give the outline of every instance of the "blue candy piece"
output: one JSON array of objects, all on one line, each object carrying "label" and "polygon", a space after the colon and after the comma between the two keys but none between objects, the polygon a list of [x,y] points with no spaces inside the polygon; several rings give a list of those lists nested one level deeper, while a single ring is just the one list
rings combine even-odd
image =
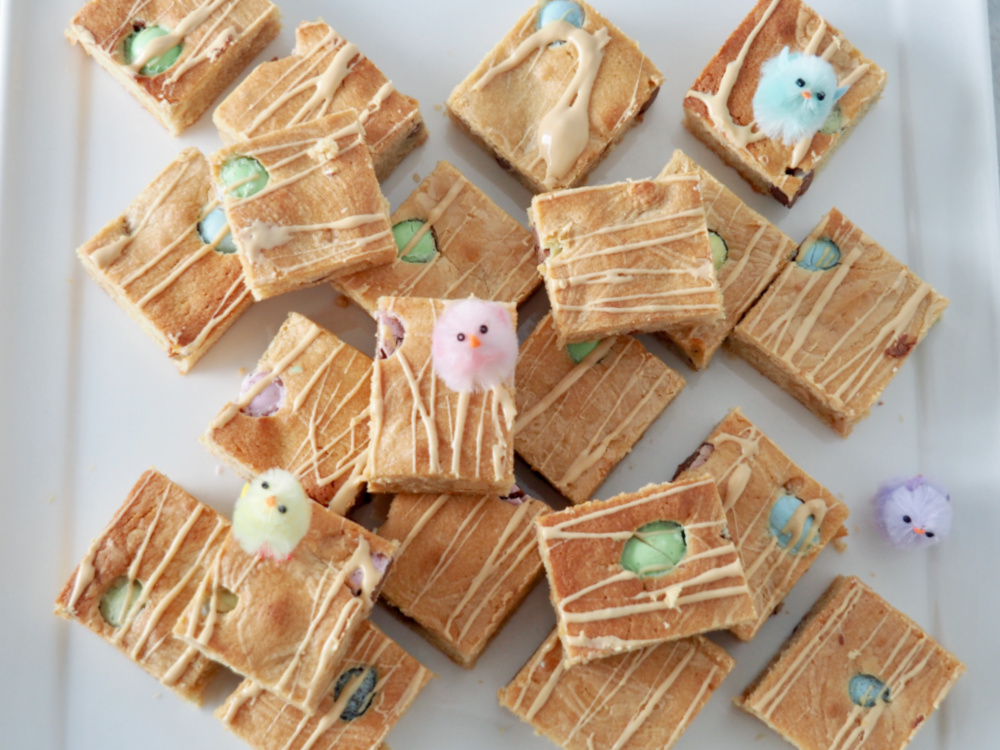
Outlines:
[{"label": "blue candy piece", "polygon": [[852,702],[864,708],[873,708],[880,698],[885,704],[891,701],[890,691],[883,681],[869,674],[858,674],[851,678],[848,685],[848,689]]},{"label": "blue candy piece", "polygon": [[840,264],[841,252],[837,245],[831,240],[827,238],[821,238],[805,249],[799,252],[799,256],[796,262],[802,268],[811,271],[823,271],[831,269]]},{"label": "blue candy piece", "polygon": [[342,692],[349,682],[365,671],[365,676],[348,700],[345,707],[340,716],[341,721],[349,722],[362,716],[370,708],[375,696],[375,687],[378,676],[375,667],[353,667],[340,675],[335,685],[333,695],[335,701],[339,699]]},{"label": "blue candy piece", "polygon": [[570,0],[552,0],[541,7],[536,18],[536,28],[540,29],[553,21],[562,20],[578,28],[582,28],[585,20],[585,13],[579,4]]},{"label": "blue candy piece", "polygon": [[[769,532],[772,536],[777,537],[778,543],[782,549],[786,549],[792,538],[792,533],[782,533],[784,529],[798,509],[803,505],[803,501],[794,495],[785,494],[776,501],[772,507],[769,518]],[[806,520],[802,535],[792,550],[790,554],[798,554],[805,540],[809,538],[814,521],[812,515]]]},{"label": "blue candy piece", "polygon": [[[199,223],[197,228],[200,237],[205,244],[211,244],[227,224],[227,220],[224,210],[220,207],[216,207]],[[227,231],[225,235],[213,249],[220,254],[231,254],[237,251],[231,232]]]}]

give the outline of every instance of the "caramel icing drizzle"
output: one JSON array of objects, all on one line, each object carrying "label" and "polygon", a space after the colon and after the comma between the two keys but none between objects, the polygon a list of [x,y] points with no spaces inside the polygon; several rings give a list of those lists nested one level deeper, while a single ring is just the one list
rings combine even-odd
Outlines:
[{"label": "caramel icing drizzle", "polygon": [[552,109],[542,117],[537,129],[537,158],[531,169],[540,162],[546,163],[545,187],[551,189],[569,173],[588,145],[590,137],[589,109],[592,91],[602,62],[604,49],[611,40],[606,27],[592,33],[562,20],[556,20],[547,24],[523,40],[506,59],[490,67],[473,85],[472,90],[477,91],[482,89],[498,76],[520,65],[532,54],[542,54],[555,41],[569,42],[576,48],[578,57],[575,73],[572,80]]}]

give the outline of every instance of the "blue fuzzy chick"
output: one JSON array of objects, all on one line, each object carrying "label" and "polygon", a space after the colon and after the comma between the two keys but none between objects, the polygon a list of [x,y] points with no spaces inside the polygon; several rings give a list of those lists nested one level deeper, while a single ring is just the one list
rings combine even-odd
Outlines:
[{"label": "blue fuzzy chick", "polygon": [[759,129],[770,138],[792,145],[820,130],[831,112],[835,103],[846,93],[848,87],[839,88],[836,72],[830,63],[818,56],[792,52],[785,46],[777,56],[768,60],[762,65],[758,86],[752,102],[755,120]]}]

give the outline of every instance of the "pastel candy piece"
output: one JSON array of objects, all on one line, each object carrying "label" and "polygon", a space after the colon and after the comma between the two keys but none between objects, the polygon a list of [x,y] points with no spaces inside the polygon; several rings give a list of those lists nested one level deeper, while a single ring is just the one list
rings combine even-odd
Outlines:
[{"label": "pastel candy piece", "polygon": [[[128,36],[125,43],[125,59],[127,64],[131,64],[142,56],[144,49],[152,40],[169,34],[170,30],[163,27],[154,25],[133,33]],[[152,58],[140,69],[140,74],[144,76],[154,76],[165,72],[175,64],[181,53],[183,45],[178,44],[158,56]]]},{"label": "pastel candy piece", "polygon": [[[286,390],[280,378],[276,376],[273,381],[263,388],[241,411],[252,417],[262,417],[271,416],[279,410],[284,400]],[[242,396],[269,373],[268,371],[251,373],[243,381],[240,392]]]},{"label": "pastel candy piece", "polygon": [[634,535],[625,543],[620,563],[623,569],[633,572],[641,578],[662,576],[670,572],[685,556],[687,549],[686,535],[682,525],[674,521],[655,521],[639,528]]},{"label": "pastel candy piece", "polygon": [[570,344],[566,346],[567,351],[570,356],[576,363],[580,363],[591,352],[601,343],[599,339],[594,341],[587,341]]},{"label": "pastel candy piece", "polygon": [[119,576],[112,583],[110,587],[101,598],[99,605],[99,611],[105,621],[113,627],[119,627],[125,619],[127,612],[139,598],[143,589],[143,584],[137,580],[131,580],[125,576]]},{"label": "pastel candy piece", "polygon": [[426,263],[431,261],[437,253],[437,247],[433,229],[428,229],[404,256],[404,251],[426,222],[420,219],[408,219],[394,225],[392,231],[397,246],[400,259],[405,262],[412,263]]},{"label": "pastel candy piece", "polygon": [[256,158],[245,156],[234,156],[225,162],[220,170],[220,180],[231,196],[242,199],[247,198],[259,192],[268,184],[269,175],[265,167]]},{"label": "pastel candy piece", "polygon": [[237,251],[232,235],[228,230],[228,224],[224,210],[220,207],[215,207],[198,225],[198,232],[200,237],[205,244],[212,244],[222,231],[226,230],[225,234],[213,250],[222,254],[231,254]]},{"label": "pastel candy piece", "polygon": [[884,703],[889,703],[891,699],[890,692],[883,681],[869,674],[858,674],[851,678],[848,685],[850,697],[855,704],[864,708],[873,708],[880,698]]},{"label": "pastel candy piece", "polygon": [[[781,548],[786,549],[792,538],[792,532],[782,533],[797,510],[803,505],[803,501],[794,495],[785,494],[776,501],[772,507],[769,518],[769,531],[772,536],[777,537],[778,543]],[[812,526],[814,522],[812,516],[806,519],[801,537],[791,551],[792,554],[798,554],[805,540],[810,538]]]},{"label": "pastel candy piece", "polygon": [[340,716],[341,721],[348,722],[358,718],[368,711],[373,701],[375,694],[374,690],[378,676],[375,667],[354,667],[341,674],[334,687],[334,700],[338,700],[345,687],[365,671],[364,677],[347,702]]},{"label": "pastel candy piece", "polygon": [[712,254],[713,264],[716,270],[719,270],[728,258],[728,247],[723,237],[713,230],[708,231]]},{"label": "pastel candy piece", "polygon": [[536,21],[536,28],[540,29],[553,21],[562,20],[578,28],[583,26],[585,19],[585,12],[579,4],[570,0],[552,0],[543,5],[538,13]]},{"label": "pastel candy piece", "polygon": [[828,238],[822,238],[815,241],[811,246],[800,251],[797,265],[809,271],[823,271],[831,269],[840,264],[841,252],[838,246]]},{"label": "pastel candy piece", "polygon": [[843,127],[844,121],[844,117],[841,108],[838,103],[833,109],[827,118],[819,132],[825,135],[832,135],[840,132]]}]

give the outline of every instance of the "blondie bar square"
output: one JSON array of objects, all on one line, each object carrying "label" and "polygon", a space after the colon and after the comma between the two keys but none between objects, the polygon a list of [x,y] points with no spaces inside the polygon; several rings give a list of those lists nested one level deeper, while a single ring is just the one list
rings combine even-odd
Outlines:
[{"label": "blondie bar square", "polygon": [[56,601],[55,614],[89,628],[185,699],[201,704],[205,686],[218,665],[172,635],[172,630],[181,613],[195,597],[200,582],[228,534],[229,522],[154,469],[144,473],[102,534],[96,538]]},{"label": "blondie bar square", "polygon": [[186,149],[136,198],[122,216],[116,218],[76,251],[86,271],[167,353],[183,375],[243,313],[254,301],[243,280],[242,268],[226,229],[224,215],[216,197],[208,161],[197,149]]},{"label": "blondie bar square", "polygon": [[449,97],[446,108],[453,121],[519,179],[529,189],[536,193],[578,185],[636,122],[655,97],[664,78],[632,41],[585,2],[538,2]]},{"label": "blondie bar square", "polygon": [[619,750],[670,749],[735,665],[735,661],[720,647],[699,635],[566,668],[561,640],[555,630],[509,685],[499,691],[500,703],[539,732],[566,750],[590,750],[594,748],[615,748]]},{"label": "blondie bar square", "polygon": [[336,667],[337,676],[315,713],[308,715],[247,679],[215,713],[227,727],[256,750],[270,750],[278,748],[321,750],[374,750],[385,747],[382,741],[431,678],[432,674],[369,621],[361,623],[343,660]]},{"label": "blondie bar square", "polygon": [[416,623],[426,637],[460,665],[472,669],[477,658],[539,580],[543,570],[532,520],[550,510],[543,502],[526,497],[517,489],[504,499],[494,495],[476,497],[452,495],[397,495],[392,502],[387,520],[378,531],[380,536],[400,542],[394,567],[387,577],[382,593],[384,600]]},{"label": "blondie bar square", "polygon": [[203,445],[247,481],[271,468],[282,468],[295,475],[311,498],[344,516],[362,490],[364,469],[368,452],[369,407],[372,360],[303,316],[292,312],[252,372],[244,381],[238,400],[226,405],[201,437]]},{"label": "blondie bar square", "polygon": [[387,202],[381,193],[362,125],[351,111],[240,142],[213,155],[212,168],[223,189],[225,210],[243,265],[246,282],[257,300],[329,281],[331,277],[391,262],[396,256]]},{"label": "blondie bar square", "polygon": [[372,150],[378,180],[384,180],[409,151],[426,141],[427,134],[417,101],[398,92],[377,67],[353,45],[322,21],[301,23],[296,30],[296,45],[290,56],[261,64],[215,109],[213,120],[223,138],[230,143],[305,123],[332,114],[353,110],[364,125],[366,139]]},{"label": "blondie bar square", "polygon": [[736,702],[739,707],[760,719],[800,750],[835,750],[862,745],[885,750],[900,750],[905,747],[965,670],[965,665],[926,634],[917,624],[891,606],[855,577],[838,577],[799,625],[773,661]]},{"label": "blondie bar square", "polygon": [[280,14],[276,6],[266,0],[144,0],[140,4],[130,0],[90,0],[72,20],[65,34],[71,42],[77,43],[117,80],[175,136],[192,124],[238,76],[246,66],[281,31]]},{"label": "blondie bar square", "polygon": [[551,192],[534,198],[529,213],[544,260],[541,267],[556,327],[564,343],[574,343],[632,331],[657,331],[684,321],[714,322],[723,318],[723,302],[714,266],[697,174],[681,174],[655,179]]},{"label": "blondie bar square", "polygon": [[727,532],[726,519],[713,477],[704,475],[672,484],[649,485],[636,492],[620,495],[606,501],[594,501],[540,517],[536,522],[542,558],[546,568],[564,650],[564,665],[569,666],[708,631],[722,629],[756,618],[753,601],[737,548]]},{"label": "blondie bar square", "polygon": [[332,285],[373,315],[380,296],[460,299],[471,295],[483,299],[521,303],[540,285],[534,236],[506,213],[448,162],[442,161],[391,216],[399,256],[390,264],[335,279]]},{"label": "blondie bar square", "polygon": [[736,328],[730,342],[737,353],[806,406],[844,437],[867,415],[908,355],[921,342],[949,302],[835,209],[831,210],[799,247],[795,257]]},{"label": "blondie bar square", "polygon": [[683,378],[648,351],[632,336],[612,336],[600,341],[566,346],[560,344],[550,315],[546,316],[521,347],[516,376],[518,419],[515,425],[515,451],[573,503],[588,502],[613,468],[630,452],[644,432],[685,386]]},{"label": "blondie bar square", "polygon": [[[789,208],[808,189],[816,172],[827,163],[835,150],[857,125],[884,90],[887,78],[885,71],[858,51],[841,33],[800,0],[760,0],[700,74],[684,100],[685,126],[739,173],[759,192],[770,194]],[[780,54],[786,46],[792,53],[820,56],[832,65],[836,88],[848,89],[836,103],[820,129],[791,144],[765,135],[755,123],[754,98],[761,81],[761,65]],[[807,88],[812,85],[799,76],[810,77],[792,65],[778,75],[787,75],[792,83],[800,79]],[[832,91],[808,92],[829,97],[836,96]]]},{"label": "blondie bar square", "polygon": [[847,533],[843,525],[849,514],[848,508],[815,480],[797,466],[738,409],[734,409],[717,426],[695,453],[681,466],[675,479],[682,479],[706,471],[715,478],[726,513],[729,531],[738,547],[757,609],[757,620],[730,628],[743,641],[751,640],[809,567],[828,542]]}]

